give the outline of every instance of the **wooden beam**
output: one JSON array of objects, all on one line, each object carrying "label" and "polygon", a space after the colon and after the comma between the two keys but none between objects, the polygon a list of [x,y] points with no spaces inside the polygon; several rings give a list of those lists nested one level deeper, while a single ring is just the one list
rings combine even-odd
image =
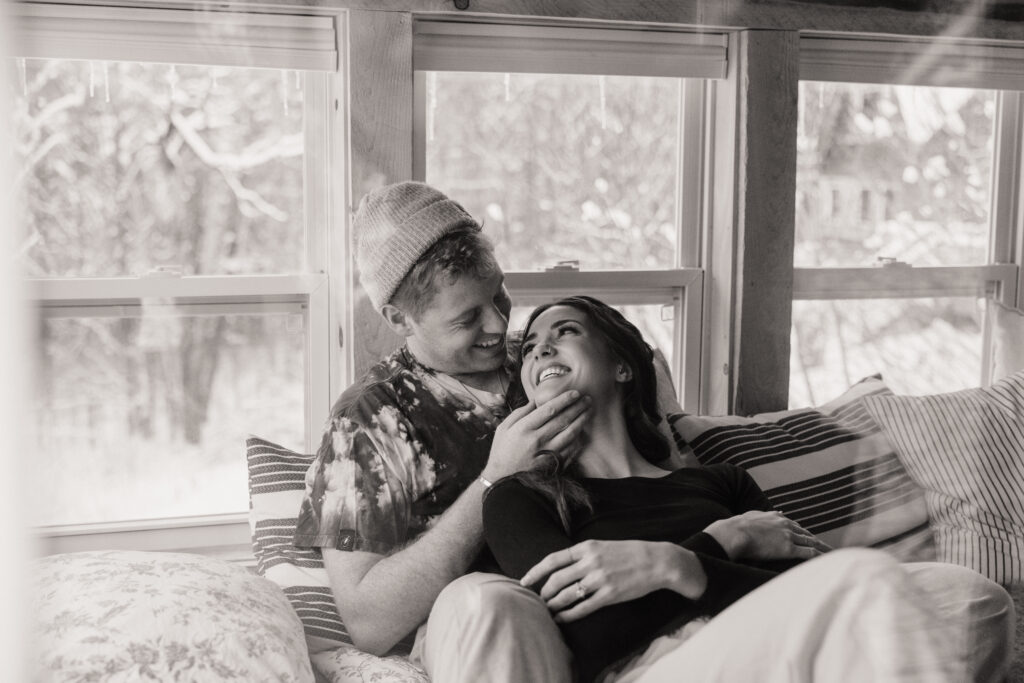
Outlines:
[{"label": "wooden beam", "polygon": [[745,31],[738,34],[739,87],[738,166],[736,176],[736,272],[734,322],[734,413],[747,414],[784,409],[788,406],[791,307],[792,309],[798,103],[799,38],[796,32]]},{"label": "wooden beam", "polygon": [[[720,28],[859,33],[1013,40],[1024,40],[1024,0],[636,0],[632,2],[610,2],[603,0],[468,0],[468,10],[458,11],[453,0],[214,0],[104,0],[103,5],[118,5],[255,10],[270,12],[282,11],[331,12],[344,9],[421,14],[448,14],[469,19],[478,18],[497,20],[508,18],[564,19],[582,21],[716,27]],[[60,0],[64,3],[95,4],[96,0]]]},{"label": "wooden beam", "polygon": [[[412,36],[412,18],[408,13],[392,12],[353,11],[349,14],[348,57],[350,128],[351,217],[363,196],[371,190],[387,184],[410,179],[412,175],[413,103]],[[352,308],[352,332],[346,342],[350,345],[353,378],[358,378],[374,363],[398,347],[401,341],[389,328],[367,298],[356,277],[354,254],[349,253],[347,270],[347,285],[353,293],[348,305]],[[338,252],[342,245],[332,247]]]}]

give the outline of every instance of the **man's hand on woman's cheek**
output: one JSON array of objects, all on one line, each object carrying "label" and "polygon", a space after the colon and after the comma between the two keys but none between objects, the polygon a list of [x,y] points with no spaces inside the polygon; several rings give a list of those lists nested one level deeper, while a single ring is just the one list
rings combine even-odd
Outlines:
[{"label": "man's hand on woman's cheek", "polygon": [[590,417],[590,398],[574,390],[569,390],[538,407],[532,401],[513,411],[497,428],[483,476],[492,481],[530,468],[536,455],[543,450],[561,451],[574,445]]}]

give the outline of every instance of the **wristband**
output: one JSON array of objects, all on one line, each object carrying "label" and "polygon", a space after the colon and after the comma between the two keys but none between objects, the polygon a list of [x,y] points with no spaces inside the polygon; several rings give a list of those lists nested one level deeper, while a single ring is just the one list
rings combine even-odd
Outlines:
[{"label": "wristband", "polygon": [[481,474],[477,479],[482,485],[485,490],[490,488],[493,486],[493,482],[492,482],[487,479]]}]

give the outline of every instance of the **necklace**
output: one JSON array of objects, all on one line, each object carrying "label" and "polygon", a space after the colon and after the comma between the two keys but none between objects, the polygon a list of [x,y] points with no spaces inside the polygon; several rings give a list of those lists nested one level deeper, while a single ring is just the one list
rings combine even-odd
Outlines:
[{"label": "necklace", "polygon": [[[459,384],[478,406],[487,411],[494,413],[495,411],[494,405],[482,400],[475,390],[468,386],[460,379],[456,376],[450,375],[454,379],[459,383]],[[505,406],[507,409],[507,388],[503,374],[503,369],[500,368],[494,371],[497,375],[497,378],[501,387],[501,394],[505,402]]]}]

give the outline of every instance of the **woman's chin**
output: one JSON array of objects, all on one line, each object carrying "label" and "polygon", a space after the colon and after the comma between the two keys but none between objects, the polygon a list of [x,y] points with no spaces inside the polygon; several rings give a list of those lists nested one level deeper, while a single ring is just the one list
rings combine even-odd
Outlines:
[{"label": "woman's chin", "polygon": [[569,384],[555,386],[542,386],[536,389],[532,399],[538,407],[544,404],[572,388]]}]

